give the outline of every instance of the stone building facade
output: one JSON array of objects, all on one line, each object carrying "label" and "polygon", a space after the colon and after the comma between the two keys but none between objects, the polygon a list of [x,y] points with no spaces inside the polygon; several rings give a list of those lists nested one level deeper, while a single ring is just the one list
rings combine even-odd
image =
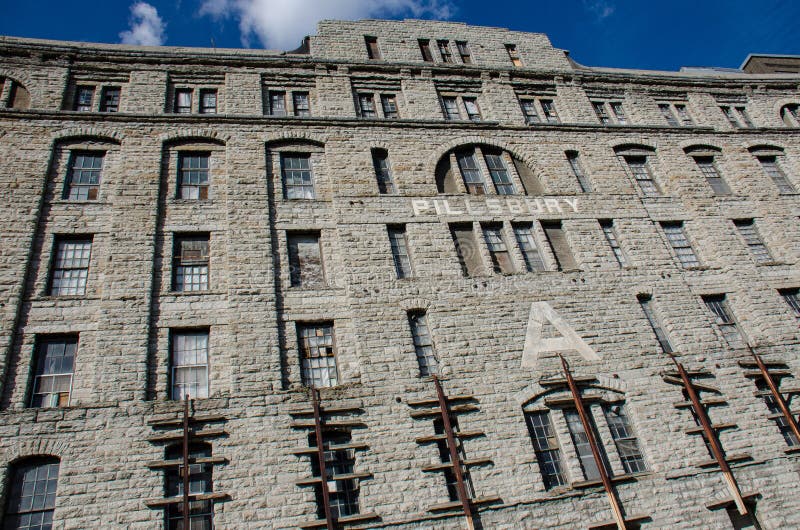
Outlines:
[{"label": "stone building facade", "polygon": [[[636,71],[580,66],[541,35],[438,21],[320,22],[318,32],[295,52],[131,47],[1,38],[0,43],[0,224],[0,345],[0,478],[6,527],[74,529],[181,527],[182,397],[191,396],[191,528],[269,529],[326,527],[310,387],[319,387],[333,526],[344,528],[464,528],[467,523],[442,417],[437,415],[435,373],[449,402],[474,526],[489,529],[614,528],[613,511],[558,355],[570,364],[628,528],[798,528],[798,440],[754,363],[748,344],[761,356],[786,399],[799,392],[800,182],[800,76],[777,74]],[[688,369],[738,489],[727,482],[669,354]],[[746,500],[745,516],[737,510],[735,490]]]}]

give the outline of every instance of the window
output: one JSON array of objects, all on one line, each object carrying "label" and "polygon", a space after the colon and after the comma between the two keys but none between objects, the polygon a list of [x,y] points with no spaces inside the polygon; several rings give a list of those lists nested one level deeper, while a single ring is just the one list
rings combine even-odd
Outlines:
[{"label": "window", "polygon": [[287,242],[289,262],[290,283],[292,287],[303,287],[308,288],[325,286],[325,280],[319,232],[299,233],[288,232],[287,237]]},{"label": "window", "polygon": [[53,254],[54,255],[49,292],[50,296],[84,295],[86,290],[92,243],[91,238],[84,239],[57,236],[54,243]]},{"label": "window", "polygon": [[209,394],[208,360],[209,352],[209,330],[193,330],[191,331],[172,331],[171,336],[171,395],[173,400],[182,400],[190,398],[207,398]]},{"label": "window", "polygon": [[658,105],[659,109],[669,125],[674,127],[685,126],[693,126],[694,124],[689,114],[685,104],[681,103],[659,103]]},{"label": "window", "polygon": [[293,96],[294,116],[299,117],[307,117],[311,116],[309,96],[309,92],[293,92]]},{"label": "window", "polygon": [[575,151],[567,151],[565,154],[573,174],[577,181],[582,192],[591,192],[592,190],[591,184],[586,174],[580,161],[579,153]]},{"label": "window", "polygon": [[371,149],[373,164],[379,191],[382,194],[396,194],[397,190],[392,177],[389,165],[388,156],[388,152],[383,149]]},{"label": "window", "polygon": [[618,404],[607,404],[603,406],[603,411],[611,434],[624,469],[627,474],[642,472],[646,471],[647,467],[637,439],[630,425],[627,415],[623,406]]},{"label": "window", "polygon": [[389,240],[397,277],[401,279],[411,277],[413,274],[407,243],[406,229],[404,225],[388,225],[387,229]]},{"label": "window", "polygon": [[714,192],[715,195],[730,195],[731,191],[727,183],[722,177],[717,168],[713,156],[695,156],[694,159],[699,169]]},{"label": "window", "polygon": [[514,234],[520,249],[528,272],[541,271],[547,270],[545,266],[539,251],[534,237],[532,231],[532,223],[526,223],[524,224],[513,224]]},{"label": "window", "polygon": [[541,119],[537,111],[536,106],[536,101],[532,99],[520,99],[520,104],[525,120],[528,125],[541,123]]},{"label": "window", "polygon": [[271,116],[281,117],[286,116],[286,93],[283,91],[269,91],[269,112]]},{"label": "window", "polygon": [[442,96],[441,100],[444,112],[445,119],[452,121],[461,120],[461,116],[459,108],[458,99],[454,96]]},{"label": "window", "polygon": [[438,361],[435,354],[432,341],[427,322],[426,313],[423,311],[413,311],[408,313],[408,319],[413,341],[420,372],[420,377],[430,376],[438,373]]},{"label": "window", "polygon": [[422,57],[425,62],[433,62],[434,60],[431,51],[430,44],[430,40],[419,40],[418,42]]},{"label": "window", "polygon": [[92,201],[98,198],[103,162],[105,153],[101,152],[79,151],[71,153],[68,169],[63,198],[67,200],[84,201]]},{"label": "window", "polygon": [[747,513],[743,515],[739,513],[738,508],[734,505],[726,506],[726,512],[731,522],[733,530],[760,530],[763,528],[755,512],[756,506],[754,502],[745,501],[747,508]]},{"label": "window", "polygon": [[553,99],[537,99],[529,98],[520,98],[520,104],[527,125],[538,124],[544,121],[548,123],[558,123],[560,122]]},{"label": "window", "polygon": [[179,292],[188,292],[205,291],[209,289],[209,234],[196,235],[180,235],[175,237],[174,241],[172,290]]},{"label": "window", "polygon": [[750,119],[744,106],[732,106],[726,105],[720,107],[721,110],[730,124],[735,128],[754,128],[754,125]]},{"label": "window", "polygon": [[375,106],[374,99],[372,94],[358,94],[359,112],[359,116],[362,118],[378,118]]},{"label": "window", "polygon": [[651,296],[647,295],[639,295],[638,298],[641,308],[664,353],[672,353],[674,351],[668,336],[661,323],[654,311]]},{"label": "window", "polygon": [[179,175],[178,190],[178,198],[182,199],[197,200],[205,200],[209,198],[209,153],[183,152],[178,154],[178,171]]},{"label": "window", "polygon": [[702,298],[707,308],[714,317],[715,322],[727,343],[732,348],[744,347],[742,335],[728,308],[725,294],[719,294],[717,295],[707,295]]},{"label": "window", "polygon": [[567,484],[566,471],[562,462],[562,455],[557,436],[553,427],[549,412],[544,411],[526,413],[525,417],[534,447],[536,457],[544,483],[546,489],[550,489]]},{"label": "window", "polygon": [[367,52],[368,58],[374,60],[381,60],[381,55],[377,38],[372,36],[364,36]]},{"label": "window", "polygon": [[291,200],[296,199],[314,199],[315,195],[312,172],[310,155],[306,154],[281,154],[281,168],[286,198]]},{"label": "window", "polygon": [[559,123],[559,119],[556,110],[555,105],[553,101],[548,99],[541,99],[540,102],[545,117],[547,122],[552,123]]},{"label": "window", "polygon": [[302,374],[302,381],[305,386],[314,387],[330,387],[338,385],[338,375],[334,347],[333,322],[320,322],[318,323],[298,323],[297,328]]},{"label": "window", "polygon": [[[573,444],[579,459],[586,480],[591,481],[600,479],[600,472],[589,442],[588,436],[578,413],[576,409],[565,409],[564,414]],[[591,427],[595,438],[600,443],[596,428],[592,423]],[[607,462],[602,463],[607,471],[608,467]],[[591,421],[591,413],[587,410]]]},{"label": "window", "polygon": [[30,93],[25,87],[15,81],[11,82],[10,94],[8,100],[8,108],[19,110],[26,110],[30,108]]},{"label": "window", "polygon": [[31,396],[30,407],[37,408],[64,407],[69,406],[74,368],[74,363],[78,341],[78,336],[66,336],[62,337],[48,337],[37,341],[34,363],[35,371]]},{"label": "window", "polygon": [[670,245],[674,251],[679,261],[684,268],[699,267],[700,263],[685,233],[684,229],[683,222],[662,222],[661,224]]},{"label": "window", "polygon": [[794,186],[789,180],[779,164],[777,156],[757,156],[758,160],[767,174],[773,180],[781,194],[789,194],[796,193],[796,190]]},{"label": "window", "polygon": [[626,258],[619,244],[613,220],[600,220],[599,222],[607,242],[612,251],[619,266],[622,267],[626,266]]},{"label": "window", "polygon": [[630,172],[645,197],[653,197],[660,196],[661,192],[654,179],[647,160],[647,156],[622,156]]},{"label": "window", "polygon": [[[213,482],[212,478],[213,464],[207,462],[212,456],[212,449],[210,445],[205,443],[191,443],[189,447],[189,495],[196,495],[209,494],[213,492]],[[179,465],[166,468],[165,473],[165,496],[169,498],[181,498],[184,492],[183,475],[183,446],[177,444],[166,447],[165,458],[169,461],[182,461]],[[190,500],[189,505],[190,530],[211,530],[213,522],[213,500]],[[167,530],[183,530],[183,502],[176,502],[168,505],[166,513],[167,525]]]},{"label": "window", "polygon": [[473,97],[463,97],[462,100],[463,101],[468,119],[472,121],[477,122],[481,121],[481,114],[477,103],[477,99]]},{"label": "window", "polygon": [[770,413],[770,417],[778,427],[786,443],[790,447],[800,446],[800,442],[797,438],[791,427],[784,416],[777,401],[771,391],[765,379],[761,376],[755,377],[755,383],[758,390],[758,395],[762,397]]},{"label": "window", "polygon": [[453,61],[452,55],[449,46],[449,41],[445,40],[438,40],[437,44],[441,57],[443,63],[452,63]]},{"label": "window", "polygon": [[484,149],[484,158],[496,191],[498,195],[508,195],[515,194],[516,190],[504,161],[502,152],[494,152]]},{"label": "window", "polygon": [[199,112],[202,114],[217,114],[217,89],[202,89],[200,92],[200,107]]},{"label": "window", "polygon": [[468,193],[476,195],[485,195],[487,191],[483,176],[478,165],[474,150],[456,152],[457,161]]},{"label": "window", "polygon": [[398,119],[398,112],[396,99],[395,95],[391,94],[381,94],[380,98],[383,112],[383,117],[386,119]]},{"label": "window", "polygon": [[787,127],[800,127],[800,105],[796,104],[790,104],[782,107],[780,112],[781,118]]},{"label": "window", "polygon": [[627,117],[621,102],[617,101],[611,101],[607,102],[603,101],[592,101],[593,108],[601,124],[606,125],[612,124],[627,125]]},{"label": "window", "polygon": [[482,261],[473,229],[470,224],[457,224],[450,227],[451,233],[461,268],[464,276],[475,276],[483,273],[483,266]]},{"label": "window", "polygon": [[[449,467],[442,470],[442,472],[448,494],[448,498],[451,502],[455,502],[459,500],[458,487],[458,482],[452,467]],[[436,444],[440,460],[442,464],[449,464],[451,461],[451,455],[445,436],[445,440],[437,440]],[[433,420],[434,433],[439,436],[445,435],[444,423],[440,417]],[[464,473],[463,478],[468,497],[473,498],[474,493],[469,473]],[[453,417],[450,422],[454,432],[458,432],[457,418]],[[457,447],[458,451],[463,454],[461,447]]]},{"label": "window", "polygon": [[771,263],[773,260],[760,235],[756,227],[753,219],[741,219],[732,221],[745,242],[750,252],[758,263]]},{"label": "window", "polygon": [[502,225],[498,224],[488,224],[482,226],[485,241],[489,252],[494,272],[504,274],[510,274],[514,272],[514,268],[510,256],[502,231]]},{"label": "window", "polygon": [[783,289],[779,290],[780,294],[788,305],[796,317],[800,319],[800,289],[795,288],[791,289]]},{"label": "window", "polygon": [[542,222],[542,226],[549,246],[556,262],[557,270],[573,270],[578,268],[570,249],[560,220],[555,222]]},{"label": "window", "polygon": [[516,67],[522,67],[522,62],[515,44],[505,44],[505,47],[512,64]]},{"label": "window", "polygon": [[91,112],[93,109],[93,101],[95,90],[95,86],[77,86],[76,91],[74,109],[75,111],[84,112]]},{"label": "window", "polygon": [[181,114],[190,114],[192,111],[192,97],[193,93],[192,89],[181,88],[175,90],[175,95],[174,112]]},{"label": "window", "polygon": [[50,530],[53,526],[53,516],[55,507],[58,477],[59,473],[59,459],[51,457],[39,457],[26,459],[11,466],[9,474],[9,482],[5,515],[3,519],[3,530]]},{"label": "window", "polygon": [[472,64],[471,52],[467,42],[463,41],[456,41],[456,46],[457,48],[463,64]]},{"label": "window", "polygon": [[[329,500],[331,513],[334,518],[341,518],[359,514],[359,480],[354,478],[344,479],[338,479],[355,473],[355,450],[351,447],[352,439],[350,432],[342,430],[325,430],[323,434],[323,441],[325,469],[328,478]],[[321,485],[315,485],[315,495],[318,509],[317,514],[322,520],[325,516]],[[318,458],[311,458],[312,472],[313,476],[317,477],[321,476]],[[317,447],[316,433],[310,433],[309,438],[309,446]]]},{"label": "window", "polygon": [[103,88],[101,93],[100,112],[118,112],[119,110],[121,89],[119,87],[109,86]]}]

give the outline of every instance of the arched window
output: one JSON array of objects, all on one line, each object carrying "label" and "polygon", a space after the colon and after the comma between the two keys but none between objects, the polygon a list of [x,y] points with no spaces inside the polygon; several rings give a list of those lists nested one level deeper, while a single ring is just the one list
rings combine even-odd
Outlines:
[{"label": "arched window", "polygon": [[533,171],[515,155],[495,147],[484,145],[469,145],[453,149],[444,155],[437,164],[435,175],[438,192],[450,194],[466,192],[475,195],[512,195],[521,193],[534,194],[543,194],[542,187]]},{"label": "arched window", "polygon": [[[546,489],[587,481],[600,480],[599,464],[603,466],[610,476],[647,472],[647,464],[630,420],[623,396],[619,391],[579,382],[584,403],[603,461],[599,463],[595,460],[586,431],[570,394],[565,384],[546,384],[550,389],[527,403],[523,410],[542,477]],[[574,460],[580,463],[581,476],[570,476],[569,463]]]},{"label": "arched window", "polygon": [[785,164],[784,159],[784,150],[780,147],[768,145],[757,145],[749,148],[750,153],[755,157],[762,167],[765,173],[772,179],[780,194],[795,194],[797,190],[784,169]]},{"label": "arched window", "polygon": [[324,148],[323,144],[303,139],[290,139],[270,143],[267,147],[267,168],[275,190],[282,189],[284,200],[323,200],[330,196],[329,187],[325,186],[326,166]]},{"label": "arched window", "polygon": [[[211,445],[204,443],[189,444],[189,495],[194,497],[212,493],[213,489],[212,474],[213,465],[210,461],[212,454]],[[211,530],[213,517],[213,499],[190,499],[189,506],[190,530]],[[184,490],[183,474],[184,472],[182,463],[171,467],[165,473],[165,497],[169,498],[182,497]],[[166,513],[167,530],[183,530],[183,505],[180,501],[168,505]],[[166,447],[165,456],[167,461],[183,461],[183,447],[179,444]]]},{"label": "arched window", "polygon": [[684,148],[684,151],[695,163],[698,169],[712,189],[715,195],[730,195],[732,191],[720,172],[717,162],[721,154],[721,150],[717,147],[705,145],[695,145]]},{"label": "arched window", "polygon": [[2,526],[4,530],[50,530],[53,525],[53,515],[55,506],[60,460],[54,457],[32,457],[15,463],[10,470],[10,477],[6,508]]},{"label": "arched window", "polygon": [[645,197],[654,197],[662,195],[662,191],[653,174],[651,161],[655,158],[655,150],[648,146],[628,144],[619,146],[615,148],[615,152],[624,168],[633,179]]},{"label": "arched window", "polygon": [[781,118],[787,127],[791,127],[795,128],[800,127],[800,104],[793,103],[785,105],[781,108],[780,113]]}]

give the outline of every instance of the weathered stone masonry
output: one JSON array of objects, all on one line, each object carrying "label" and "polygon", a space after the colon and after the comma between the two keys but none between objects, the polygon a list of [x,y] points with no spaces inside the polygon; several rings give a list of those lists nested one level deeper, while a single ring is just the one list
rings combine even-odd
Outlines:
[{"label": "weathered stone masonry", "polygon": [[[582,67],[543,35],[451,23],[410,21],[322,22],[305,49],[294,52],[130,47],[0,38],[0,201],[0,291],[0,479],[7,522],[14,472],[41,455],[60,462],[53,529],[165,529],[165,443],[152,439],[169,431],[151,423],[181,417],[183,403],[173,399],[174,336],[194,332],[208,334],[207,397],[193,401],[193,414],[214,418],[224,434],[207,438],[213,457],[213,526],[219,529],[325,527],[311,479],[309,430],[311,394],[304,384],[298,330],[331,324],[338,385],[321,387],[322,409],[351,409],[328,419],[347,422],[358,489],[357,514],[336,523],[347,528],[463,528],[466,520],[441,471],[441,445],[416,441],[439,433],[420,403],[436,398],[433,380],[420,374],[419,344],[431,345],[446,394],[472,397],[467,408],[455,414],[462,440],[476,518],[485,529],[589,528],[613,519],[605,492],[591,475],[569,419],[570,394],[553,382],[564,378],[557,352],[563,354],[582,386],[621,506],[643,528],[736,528],[732,494],[708,453],[680,386],[670,381],[674,367],[642,310],[644,296],[677,357],[708,391],[701,393],[737,481],[764,529],[800,528],[797,446],[784,437],[755,383],[747,341],[767,361],[788,396],[799,376],[797,294],[800,283],[800,151],[798,147],[799,75],[637,71]],[[69,399],[54,407],[33,407],[41,343],[78,337]],[[84,294],[52,295],[59,241],[92,241]],[[206,242],[208,289],[175,291],[182,237]],[[527,421],[547,411],[561,466],[561,485],[544,476]],[[605,413],[622,403],[645,463],[643,471],[628,472]],[[104,153],[98,194],[85,201],[69,197],[77,153]],[[208,160],[208,188],[187,199],[177,177],[190,155]],[[282,172],[292,156],[310,161],[314,199],[291,199],[295,190]],[[319,257],[299,264],[300,269],[321,263],[323,277],[298,282],[289,246],[319,240]],[[411,271],[399,279],[386,226],[403,226]],[[395,193],[379,193],[374,157],[384,149]],[[541,262],[530,273],[518,230],[528,230]],[[733,322],[713,318],[706,302],[721,294]],[[409,317],[424,311],[430,341],[412,335]],[[486,192],[477,194],[470,180],[465,153],[471,153]],[[700,169],[710,159],[731,193],[725,194]],[[684,267],[686,247],[675,245],[675,231],[681,231],[698,263]],[[567,157],[573,151],[590,189],[584,192]],[[490,247],[483,233],[499,227],[503,247]],[[177,113],[181,90],[193,91],[187,114]],[[365,37],[375,37],[378,57],[369,59]],[[497,193],[503,170],[514,193]],[[461,119],[444,120],[449,97]],[[656,191],[636,171],[643,159]],[[452,62],[444,64],[438,41],[446,41]],[[433,61],[423,61],[420,40],[427,40]],[[608,237],[615,237],[624,265],[616,259]]]}]

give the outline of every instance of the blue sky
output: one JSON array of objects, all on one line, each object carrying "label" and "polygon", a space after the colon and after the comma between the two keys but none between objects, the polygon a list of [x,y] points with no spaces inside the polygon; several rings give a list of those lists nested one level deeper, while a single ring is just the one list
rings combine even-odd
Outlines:
[{"label": "blue sky", "polygon": [[243,47],[289,49],[298,45],[303,35],[313,32],[315,21],[320,18],[440,18],[473,24],[506,27],[517,30],[547,33],[555,46],[569,50],[575,60],[585,65],[674,70],[682,66],[713,66],[738,67],[749,53],[800,54],[800,0],[491,0],[245,0],[30,0],[23,2],[0,0],[0,34],[28,37],[115,43],[122,41],[180,46],[209,46],[213,40],[218,47]]}]

